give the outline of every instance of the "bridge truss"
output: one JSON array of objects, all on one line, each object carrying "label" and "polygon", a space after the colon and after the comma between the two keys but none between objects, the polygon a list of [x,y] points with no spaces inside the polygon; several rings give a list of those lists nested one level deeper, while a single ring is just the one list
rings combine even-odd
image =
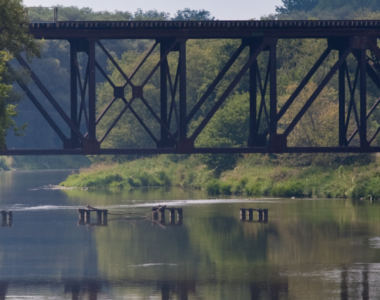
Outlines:
[{"label": "bridge truss", "polygon": [[[32,79],[70,129],[70,137],[66,134],[22,80],[18,80],[19,85],[62,141],[63,149],[9,149],[2,151],[1,155],[37,155],[56,154],[61,155],[134,154],[189,153],[269,153],[380,152],[380,147],[372,145],[380,130],[380,126],[372,136],[368,136],[367,123],[380,102],[380,97],[368,110],[367,99],[367,75],[380,90],[380,49],[377,45],[377,39],[380,35],[380,21],[362,21],[184,21],[77,22],[31,23],[30,30],[36,39],[46,39],[69,40],[70,47],[70,114],[65,111],[21,56],[17,57],[18,62],[30,72]],[[249,136],[246,147],[200,148],[194,146],[194,142],[246,73],[249,73],[250,97],[250,119]],[[328,147],[291,147],[287,145],[287,138],[335,74],[338,74],[339,96],[339,145]],[[186,100],[186,42],[191,39],[240,39],[241,44],[193,107],[189,107]],[[328,46],[314,64],[282,107],[278,108],[276,74],[277,54],[277,43],[279,39],[326,39]],[[135,117],[157,146],[145,148],[105,149],[101,145],[121,118],[128,111]],[[153,39],[155,43],[132,73],[128,76],[101,41],[107,39]],[[278,123],[332,51],[339,52],[338,58],[307,101],[283,131],[278,134]],[[249,49],[249,57],[191,135],[188,132],[188,125],[246,47]],[[113,88],[113,97],[101,113],[97,114],[96,87],[96,68]],[[160,111],[155,111],[144,96],[144,88],[156,71],[160,73]],[[102,137],[97,135],[97,126],[118,98],[122,99],[124,106]],[[157,46],[159,47],[160,59],[142,83],[136,86],[134,76]],[[124,85],[116,85],[96,59],[96,49],[103,52],[125,80]],[[143,102],[160,128],[160,136],[155,136],[152,130],[132,106],[138,99]],[[175,81],[171,79],[167,57],[173,51],[178,52],[178,61]],[[257,59],[262,52],[269,53],[266,74],[260,74]],[[347,58],[351,53],[357,61],[355,78],[352,82],[348,72]],[[77,55],[82,52],[87,54],[87,64],[85,76],[81,78]],[[348,132],[350,118],[355,119],[356,129],[352,132]],[[133,93],[130,99],[125,99],[125,90],[128,85]],[[260,121],[265,118],[267,129],[259,131]],[[360,145],[351,145],[356,134],[360,140]],[[356,92],[360,99],[358,108],[354,100]],[[175,131],[170,123],[176,120],[178,125]],[[264,99],[269,90],[269,106]],[[350,98],[346,99],[346,86],[348,86]],[[86,124],[84,131],[81,122]]]}]

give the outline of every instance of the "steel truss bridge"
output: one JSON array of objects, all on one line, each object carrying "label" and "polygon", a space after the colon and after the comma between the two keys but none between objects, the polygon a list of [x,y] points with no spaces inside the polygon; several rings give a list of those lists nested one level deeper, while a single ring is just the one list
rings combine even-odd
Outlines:
[{"label": "steel truss bridge", "polygon": [[[18,80],[19,85],[62,141],[63,149],[10,149],[2,151],[1,155],[76,155],[119,154],[208,153],[269,153],[380,152],[380,147],[371,145],[379,132],[380,127],[372,137],[367,135],[367,121],[380,102],[380,97],[370,109],[367,104],[367,75],[380,90],[380,80],[377,65],[380,60],[380,50],[376,43],[380,33],[380,21],[333,21],[177,21],[75,22],[30,23],[30,30],[36,39],[67,40],[70,44],[70,111],[68,115],[22,57],[16,57],[20,64],[30,71],[32,79],[70,129],[70,137],[66,135],[24,82]],[[196,148],[193,143],[246,73],[249,73],[250,99],[250,117],[249,138],[245,147],[217,148]],[[288,147],[287,138],[331,79],[338,72],[339,98],[339,144],[331,147]],[[193,107],[188,107],[186,99],[186,42],[191,39],[241,39],[241,44]],[[314,64],[283,106],[279,110],[277,100],[276,63],[276,47],[279,39],[326,39],[328,46]],[[104,149],[101,144],[127,110],[133,114],[141,125],[141,130],[145,130],[157,145],[153,148]],[[105,39],[152,39],[156,42],[132,73],[127,75],[102,43]],[[312,94],[282,133],[278,134],[278,123],[325,60],[333,50],[339,52],[338,58]],[[187,126],[246,47],[250,56],[192,134],[188,134]],[[96,115],[96,68],[113,88],[114,96],[100,114]],[[155,72],[160,72],[160,111],[155,111],[144,97],[144,88]],[[124,107],[101,138],[97,137],[97,125],[117,99],[124,101]],[[133,77],[156,47],[160,48],[160,59],[140,86],[133,83]],[[125,80],[125,84],[118,87],[96,61],[95,50],[103,52]],[[133,108],[133,101],[140,99],[156,120],[160,130],[160,137],[155,135]],[[178,67],[173,83],[170,75],[167,57],[173,51],[178,52]],[[79,71],[77,55],[80,51],[86,53],[88,57],[86,75],[82,79]],[[262,52],[269,52],[269,59],[265,76],[259,72],[257,58]],[[355,78],[352,82],[348,73],[347,56],[352,53],[358,64]],[[348,122],[352,114],[356,124],[356,130],[348,133]],[[267,128],[259,133],[260,118],[266,118]],[[170,130],[174,115],[178,116],[178,125],[176,131]],[[126,100],[124,90],[128,85],[132,90],[132,98]],[[352,145],[353,137],[358,134],[361,145]],[[360,102],[357,108],[354,99],[356,90],[359,94]],[[269,108],[264,98],[269,89]],[[87,130],[80,129],[85,119]],[[346,86],[348,86],[350,97],[346,98]]]}]

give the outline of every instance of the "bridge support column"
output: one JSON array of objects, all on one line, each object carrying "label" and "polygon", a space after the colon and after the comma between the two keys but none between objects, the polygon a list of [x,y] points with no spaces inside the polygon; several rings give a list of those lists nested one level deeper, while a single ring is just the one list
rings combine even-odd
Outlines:
[{"label": "bridge support column", "polygon": [[96,85],[95,70],[96,66],[95,59],[95,44],[96,40],[91,38],[88,41],[88,55],[89,79],[88,83],[89,91],[88,89],[89,101],[89,118],[88,116],[89,123],[88,134],[88,138],[84,140],[83,145],[83,150],[85,154],[100,154],[100,144],[96,137]]},{"label": "bridge support column", "polygon": [[[77,95],[78,91],[77,86],[77,70],[76,66],[77,56],[77,49],[75,41],[70,41],[70,117],[73,124],[78,127],[78,113]],[[75,132],[72,128],[69,142],[70,143],[69,148],[78,148],[78,139]]]},{"label": "bridge support column", "polygon": [[[250,100],[250,133],[248,143],[248,147],[252,147],[257,145],[258,130],[257,117],[257,70],[258,66],[256,61],[249,69],[249,78]],[[256,47],[252,41],[249,46],[250,48],[250,57],[255,53]]]},{"label": "bridge support column", "polygon": [[369,145],[367,138],[367,102],[366,95],[367,91],[366,84],[366,66],[367,62],[366,59],[366,48],[360,50],[360,106],[360,126],[359,130],[360,142],[360,147],[363,148],[367,148]]},{"label": "bridge support column", "polygon": [[269,63],[270,73],[270,97],[269,128],[269,137],[268,148],[269,152],[284,152],[287,147],[287,136],[277,134],[277,124],[278,120],[277,113],[277,75],[276,54],[277,38],[273,38],[268,41],[269,45],[270,59]]},{"label": "bridge support column", "polygon": [[163,60],[160,66],[160,107],[161,105],[160,115],[162,123],[161,126],[161,138],[159,142],[158,147],[166,147],[168,140],[168,135],[164,125],[168,127],[167,120],[168,120],[167,115],[167,80],[169,71],[168,66],[166,55],[165,56],[168,46],[167,40],[161,40],[160,45],[160,56]]},{"label": "bridge support column", "polygon": [[[345,119],[346,118],[345,113],[346,106],[345,91],[345,73],[347,66],[346,60],[340,67],[339,70],[339,124],[339,146],[347,146],[346,130]],[[341,47],[339,49],[339,58],[340,58],[344,55],[345,49]]]},{"label": "bridge support column", "polygon": [[179,43],[179,132],[179,138],[177,144],[177,153],[193,153],[194,149],[194,140],[187,138],[187,118],[186,95],[186,86],[187,82],[186,75],[186,39],[182,39]]}]

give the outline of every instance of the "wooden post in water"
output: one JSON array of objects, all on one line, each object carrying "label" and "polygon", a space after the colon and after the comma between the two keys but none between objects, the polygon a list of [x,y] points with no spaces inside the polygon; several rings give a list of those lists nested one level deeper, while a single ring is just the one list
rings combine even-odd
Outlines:
[{"label": "wooden post in water", "polygon": [[79,220],[80,222],[84,222],[84,209],[78,209],[79,216]]},{"label": "wooden post in water", "polygon": [[96,211],[97,215],[97,225],[101,225],[102,223],[102,216],[103,212],[102,210],[98,210]]},{"label": "wooden post in water", "polygon": [[158,208],[156,207],[152,207],[152,216],[153,220],[157,220],[158,218],[158,210],[157,212]]},{"label": "wooden post in water", "polygon": [[6,227],[8,226],[7,223],[7,212],[5,211],[1,211],[2,219],[1,227],[2,225],[2,227]]},{"label": "wooden post in water", "polygon": [[263,214],[264,222],[267,222],[268,220],[268,209],[263,209]]},{"label": "wooden post in water", "polygon": [[108,210],[104,210],[102,211],[103,217],[103,225],[107,226],[108,224]]},{"label": "wooden post in water", "polygon": [[161,223],[165,223],[165,208],[160,208],[158,209],[159,215],[159,220]]},{"label": "wooden post in water", "polygon": [[85,223],[90,223],[90,210],[86,210],[84,211],[85,215]]},{"label": "wooden post in water", "polygon": [[258,213],[258,220],[261,221],[262,221],[263,217],[263,211],[260,207],[257,211]]},{"label": "wooden post in water", "polygon": [[174,225],[175,223],[175,210],[176,209],[172,208],[168,210],[170,210],[169,218],[170,220],[170,224]]},{"label": "wooden post in water", "polygon": [[240,208],[240,218],[241,220],[245,220],[246,218],[246,209],[242,208]]},{"label": "wooden post in water", "polygon": [[12,211],[9,211],[7,214],[7,223],[8,227],[13,227],[13,215]]},{"label": "wooden post in water", "polygon": [[13,213],[10,211],[2,211],[0,212],[1,214],[2,221],[1,226],[4,227],[12,227],[13,225],[12,218],[13,220]]},{"label": "wooden post in water", "polygon": [[253,210],[255,209],[250,208],[246,210],[248,210],[248,220],[251,221],[253,220]]},{"label": "wooden post in water", "polygon": [[183,215],[183,209],[181,208],[177,208],[177,219],[182,221]]},{"label": "wooden post in water", "polygon": [[7,217],[7,212],[5,211],[1,211],[2,217],[2,219],[6,219]]}]

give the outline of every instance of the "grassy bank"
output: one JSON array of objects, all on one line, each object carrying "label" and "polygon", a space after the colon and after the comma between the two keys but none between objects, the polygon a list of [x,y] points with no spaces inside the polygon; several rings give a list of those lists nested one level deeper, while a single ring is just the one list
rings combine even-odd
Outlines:
[{"label": "grassy bank", "polygon": [[201,165],[196,158],[192,157],[182,161],[174,162],[167,156],[141,159],[114,165],[95,165],[70,176],[60,185],[75,187],[106,188],[133,188],[151,186],[177,186],[203,188],[211,195],[234,195],[289,197],[342,197],[357,198],[368,197],[380,198],[380,162],[375,162],[360,166],[350,165],[346,166],[324,167],[313,166],[303,167],[287,167],[274,163],[265,156],[251,155],[240,160],[234,169],[222,172],[217,178],[213,170],[209,170],[205,165]]},{"label": "grassy bank", "polygon": [[133,188],[153,186],[178,186],[199,188],[205,186],[213,177],[213,171],[207,169],[206,165],[200,165],[193,157],[179,162],[174,162],[167,156],[158,156],[160,157],[140,159],[117,164],[95,164],[89,168],[81,169],[79,174],[74,174],[68,177],[61,185],[65,186],[76,187],[105,188]]}]

